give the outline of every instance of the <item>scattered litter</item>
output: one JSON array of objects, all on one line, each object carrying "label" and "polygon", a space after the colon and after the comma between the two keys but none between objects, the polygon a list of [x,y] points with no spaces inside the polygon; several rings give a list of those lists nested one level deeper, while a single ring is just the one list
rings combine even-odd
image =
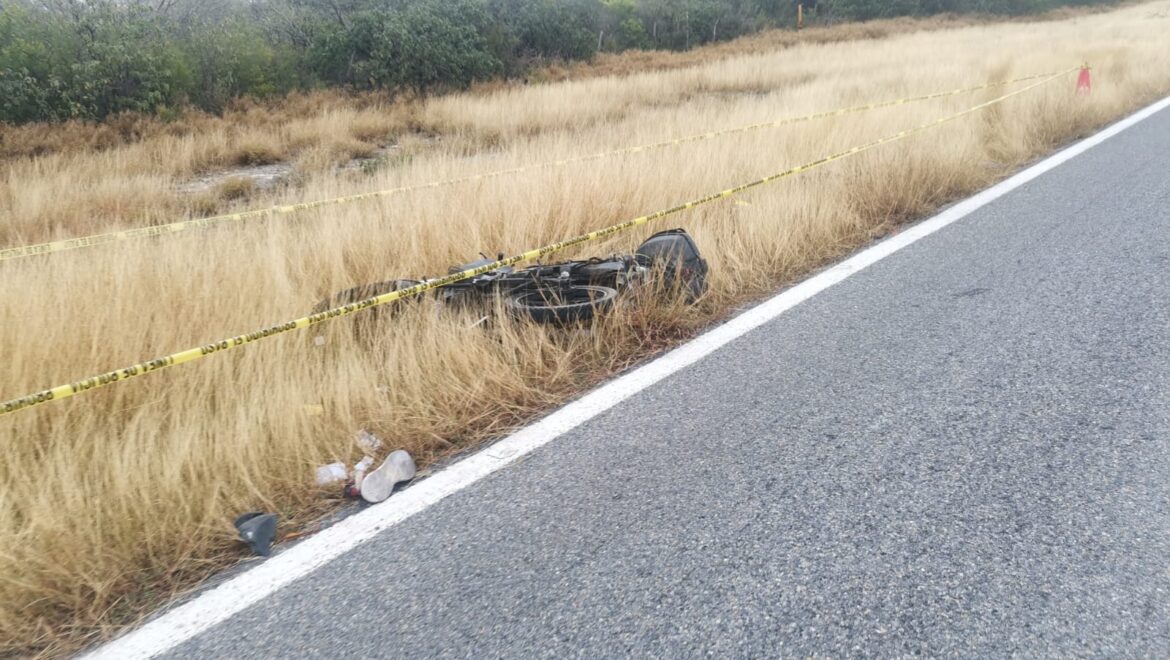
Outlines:
[{"label": "scattered litter", "polygon": [[374,460],[371,456],[365,456],[362,460],[355,464],[353,472],[353,482],[355,486],[360,487],[366,473],[373,464]]},{"label": "scattered litter", "polygon": [[325,486],[338,481],[345,481],[348,476],[348,472],[344,463],[340,462],[334,463],[318,467],[316,471],[316,481],[318,485]]},{"label": "scattered litter", "polygon": [[[317,467],[315,474],[317,485],[324,486],[341,482],[343,496],[350,499],[362,498],[369,502],[379,502],[388,498],[397,484],[413,479],[417,472],[416,466],[410,454],[403,450],[397,450],[389,454],[385,460],[376,470],[370,471],[375,461],[371,455],[383,446],[383,441],[371,432],[363,429],[356,434],[355,439],[358,445],[368,453],[349,470],[344,462],[337,462]],[[246,522],[246,516],[254,514],[246,514],[237,520],[237,526]]]},{"label": "scattered litter", "polygon": [[362,430],[357,433],[356,442],[368,453],[374,453],[382,447],[382,440],[373,434],[365,430]]},{"label": "scattered litter", "polygon": [[349,499],[359,499],[361,496],[361,485],[364,480],[365,474],[373,464],[374,460],[371,456],[366,456],[354,466],[352,478],[348,480],[342,490],[343,496]]},{"label": "scattered litter", "polygon": [[324,346],[326,342],[326,337],[323,335],[317,335],[313,341],[316,347]]},{"label": "scattered litter", "polygon": [[416,473],[416,466],[409,453],[403,450],[396,450],[390,454],[382,465],[365,477],[359,486],[361,497],[368,502],[375,503],[388,499],[396,484],[412,479]]},{"label": "scattered litter", "polygon": [[303,406],[303,410],[310,416],[319,416],[324,414],[324,407],[319,404],[309,404]]},{"label": "scattered litter", "polygon": [[391,389],[388,385],[382,384],[378,384],[375,388],[378,393],[385,394],[391,394]]},{"label": "scattered litter", "polygon": [[241,539],[248,544],[254,554],[261,556],[268,556],[271,551],[271,547],[276,535],[277,515],[260,512],[249,512],[238,517],[234,524],[238,531]]}]

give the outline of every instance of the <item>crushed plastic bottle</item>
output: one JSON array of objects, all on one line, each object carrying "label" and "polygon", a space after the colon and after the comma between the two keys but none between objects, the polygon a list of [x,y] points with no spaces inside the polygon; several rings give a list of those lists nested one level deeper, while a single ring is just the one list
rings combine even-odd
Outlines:
[{"label": "crushed plastic bottle", "polygon": [[388,498],[397,484],[413,479],[416,473],[416,465],[407,451],[399,449],[391,453],[382,464],[359,484],[360,495],[368,502],[375,503],[380,502]]},{"label": "crushed plastic bottle", "polygon": [[340,462],[330,464],[318,467],[315,474],[316,478],[316,483],[321,486],[325,486],[340,481],[345,481],[348,477],[348,471],[344,463]]}]

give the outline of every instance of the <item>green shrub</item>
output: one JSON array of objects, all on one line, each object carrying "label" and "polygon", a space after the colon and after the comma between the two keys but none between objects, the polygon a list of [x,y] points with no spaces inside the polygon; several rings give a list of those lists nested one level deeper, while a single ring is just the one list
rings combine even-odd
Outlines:
[{"label": "green shrub", "polygon": [[437,89],[465,87],[475,81],[489,78],[503,71],[503,64],[492,51],[484,34],[489,19],[480,4],[470,0],[432,0],[412,3],[403,9],[367,11],[353,16],[347,29],[343,26],[323,28],[311,58],[321,76],[363,88],[404,89],[424,94]]},{"label": "green shrub", "polygon": [[[599,48],[616,51],[646,47],[684,49],[714,40],[727,39],[771,25],[792,25],[796,0],[262,0],[224,4],[180,0],[155,6],[122,0],[79,0],[66,3],[6,0],[0,6],[0,122],[102,118],[126,111],[173,115],[189,105],[218,112],[236,97],[266,97],[318,86],[343,85],[362,89],[407,90],[423,95],[500,75],[521,75],[534,61],[590,59]],[[1060,6],[1109,3],[1113,0],[804,0],[811,19],[828,18],[853,20],[946,12],[978,12],[1013,15],[1040,12]]]}]

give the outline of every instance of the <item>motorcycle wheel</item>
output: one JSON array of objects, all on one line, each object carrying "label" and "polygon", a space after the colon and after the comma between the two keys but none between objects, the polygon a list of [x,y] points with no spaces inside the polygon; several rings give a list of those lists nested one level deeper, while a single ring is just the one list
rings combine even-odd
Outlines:
[{"label": "motorcycle wheel", "polygon": [[539,323],[554,324],[562,324],[592,320],[597,312],[604,311],[612,307],[618,292],[613,288],[590,285],[572,285],[561,288],[539,288],[510,296],[505,299],[505,306],[514,316],[531,319]]}]

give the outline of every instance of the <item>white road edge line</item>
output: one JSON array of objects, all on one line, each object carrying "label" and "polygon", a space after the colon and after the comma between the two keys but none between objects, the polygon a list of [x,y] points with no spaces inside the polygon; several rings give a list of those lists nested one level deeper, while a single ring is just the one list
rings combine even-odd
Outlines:
[{"label": "white road edge line", "polygon": [[149,658],[170,649],[225,620],[389,528],[500,469],[665,378],[681,370],[866,267],[943,228],[1170,106],[1169,96],[927,220],[913,226],[792,287],[639,368],[608,383],[512,435],[456,463],[390,499],[352,516],[200,595],[85,656],[88,660]]}]

